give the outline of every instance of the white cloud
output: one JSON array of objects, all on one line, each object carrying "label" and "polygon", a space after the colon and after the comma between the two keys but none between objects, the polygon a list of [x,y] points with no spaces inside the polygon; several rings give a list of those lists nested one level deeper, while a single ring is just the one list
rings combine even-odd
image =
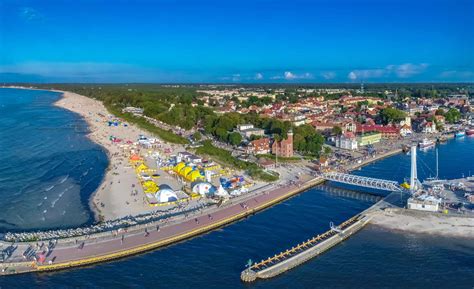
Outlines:
[{"label": "white cloud", "polygon": [[336,77],[336,73],[332,71],[325,71],[327,72],[322,72],[321,75],[324,79],[328,80],[333,79]]},{"label": "white cloud", "polygon": [[285,73],[284,71],[283,77],[279,76],[274,76],[270,78],[273,79],[280,79],[284,78],[284,79],[289,81],[299,79],[312,79],[313,77],[313,75],[312,74],[307,72],[305,73],[300,74],[296,74],[290,71],[286,71]]},{"label": "white cloud", "polygon": [[356,80],[357,78],[357,74],[353,71],[352,71],[348,74],[348,78],[351,80]]},{"label": "white cloud", "polygon": [[257,80],[262,80],[264,78],[262,73],[256,73],[255,77],[253,77]]},{"label": "white cloud", "polygon": [[22,7],[21,9],[20,7],[19,15],[22,19],[28,22],[36,20],[40,20],[43,19],[43,15],[40,13],[35,9],[31,7]]},{"label": "white cloud", "polygon": [[297,78],[296,75],[289,71],[285,71],[287,72],[284,72],[284,78],[287,80],[292,80],[296,78]]},{"label": "white cloud", "polygon": [[428,65],[424,63],[420,64],[416,64],[406,63],[407,64],[395,65],[388,65],[386,69],[390,71],[394,71],[397,76],[401,78],[407,78],[421,73],[426,69]]},{"label": "white cloud", "polygon": [[389,65],[384,68],[358,70],[351,71],[348,75],[348,78],[353,81],[357,79],[363,80],[377,78],[383,78],[391,76],[395,76],[399,78],[409,78],[424,72],[428,65],[424,63],[420,64],[405,63],[400,65]]}]

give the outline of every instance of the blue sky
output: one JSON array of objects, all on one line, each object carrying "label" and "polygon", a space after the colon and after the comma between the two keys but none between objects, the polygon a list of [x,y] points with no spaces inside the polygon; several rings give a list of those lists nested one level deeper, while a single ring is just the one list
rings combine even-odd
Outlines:
[{"label": "blue sky", "polygon": [[192,1],[166,0],[105,1],[101,0],[49,1],[0,0],[0,81],[81,82],[276,82],[288,83],[309,82],[403,82],[430,81],[474,81],[474,0],[371,0],[361,1],[337,0],[291,1],[249,0]]}]

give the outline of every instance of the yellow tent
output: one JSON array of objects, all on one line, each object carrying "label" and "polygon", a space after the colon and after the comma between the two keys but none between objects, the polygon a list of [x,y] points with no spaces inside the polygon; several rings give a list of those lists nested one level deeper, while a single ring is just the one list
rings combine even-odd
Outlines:
[{"label": "yellow tent", "polygon": [[151,181],[146,181],[142,183],[143,188],[145,193],[154,193],[158,191],[158,186],[155,182]]},{"label": "yellow tent", "polygon": [[174,168],[174,171],[177,173],[179,173],[181,170],[182,169],[186,166],[184,162],[182,162],[178,163]]},{"label": "yellow tent", "polygon": [[182,168],[179,173],[180,173],[181,176],[186,177],[188,173],[192,171],[193,170],[192,167],[188,166],[187,166],[183,168]]},{"label": "yellow tent", "polygon": [[201,179],[203,178],[201,174],[198,170],[194,170],[187,174],[186,179],[187,179],[192,182],[196,181],[197,179]]},{"label": "yellow tent", "polygon": [[141,172],[148,170],[148,167],[144,164],[143,163],[139,165],[136,169],[136,171],[140,173]]}]

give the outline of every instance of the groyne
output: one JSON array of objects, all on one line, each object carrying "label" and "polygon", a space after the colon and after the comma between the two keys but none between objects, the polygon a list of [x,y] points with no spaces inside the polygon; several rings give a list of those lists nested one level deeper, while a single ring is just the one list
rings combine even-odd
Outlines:
[{"label": "groyne", "polygon": [[245,282],[252,282],[258,279],[266,279],[274,277],[283,273],[323,253],[351,236],[360,230],[370,221],[370,217],[366,215],[358,215],[346,221],[335,228],[332,228],[328,231],[312,238],[287,250],[252,265],[241,273],[241,280]]}]

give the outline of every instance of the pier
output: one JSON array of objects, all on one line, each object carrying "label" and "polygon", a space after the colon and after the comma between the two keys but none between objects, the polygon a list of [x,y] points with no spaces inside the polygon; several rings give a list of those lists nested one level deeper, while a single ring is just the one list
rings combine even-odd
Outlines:
[{"label": "pier", "polygon": [[323,253],[350,237],[366,226],[379,211],[394,207],[400,200],[400,192],[393,192],[388,195],[367,209],[337,226],[331,225],[329,230],[322,234],[316,236],[291,248],[259,262],[253,264],[249,264],[245,270],[241,272],[241,280],[245,282],[252,282],[258,279],[266,279],[274,277],[300,265]]},{"label": "pier", "polygon": [[334,227],[322,234],[318,235],[287,250],[261,261],[250,266],[241,273],[241,280],[245,282],[252,282],[258,279],[268,279],[283,273],[321,254],[348,238],[361,229],[371,220],[368,215],[361,214],[353,217],[336,227]]}]

